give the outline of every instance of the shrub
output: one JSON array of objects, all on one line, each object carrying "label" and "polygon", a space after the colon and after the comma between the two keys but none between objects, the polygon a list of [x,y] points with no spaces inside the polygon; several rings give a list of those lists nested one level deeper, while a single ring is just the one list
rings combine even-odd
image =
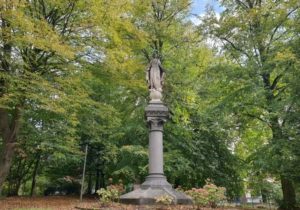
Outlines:
[{"label": "shrub", "polygon": [[225,193],[226,189],[223,187],[218,187],[215,185],[211,183],[208,183],[202,188],[208,192],[208,194],[209,206],[213,208],[217,207],[217,204],[220,202],[225,200],[226,198]]},{"label": "shrub", "polygon": [[107,205],[113,202],[118,202],[119,200],[120,195],[124,192],[124,188],[123,184],[120,184],[116,185],[111,185],[106,188],[108,189],[101,188],[101,189],[97,191],[97,193],[100,197],[100,201],[102,204],[103,205]]},{"label": "shrub", "polygon": [[196,189],[197,188],[193,188],[190,190],[186,191],[186,194],[190,196],[191,197],[192,197],[194,203],[198,208],[199,209],[203,206],[207,206],[209,202],[209,196],[208,192],[204,189],[200,188]]},{"label": "shrub", "polygon": [[206,185],[202,188],[197,188],[199,189],[193,188],[190,190],[186,191],[186,194],[192,197],[194,203],[200,210],[200,207],[208,206],[214,208],[218,206],[216,205],[220,202],[225,200],[226,199],[225,192],[226,189],[223,187],[218,187],[208,181],[207,181]]},{"label": "shrub", "polygon": [[155,202],[159,204],[168,205],[172,204],[173,200],[174,200],[172,196],[165,194],[163,195],[161,195],[155,198]]}]

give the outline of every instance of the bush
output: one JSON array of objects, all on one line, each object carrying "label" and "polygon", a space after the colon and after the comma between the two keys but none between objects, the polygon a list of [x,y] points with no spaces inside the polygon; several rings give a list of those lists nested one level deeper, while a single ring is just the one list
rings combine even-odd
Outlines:
[{"label": "bush", "polygon": [[190,190],[186,191],[186,194],[192,197],[194,203],[198,208],[208,206],[212,208],[216,208],[218,203],[225,200],[226,199],[225,192],[226,189],[223,187],[218,187],[208,181],[207,181],[206,185],[202,188],[197,188],[199,189],[193,188]]},{"label": "bush", "polygon": [[123,184],[119,184],[117,185],[111,185],[106,188],[108,189],[101,188],[101,189],[97,191],[97,193],[100,197],[100,201],[102,204],[103,205],[107,205],[112,203],[113,202],[118,202],[119,200],[120,195],[124,192],[124,188]]},{"label": "bush", "polygon": [[168,205],[172,204],[173,200],[174,200],[173,197],[166,194],[164,195],[162,195],[155,198],[155,202],[159,204]]},{"label": "bush", "polygon": [[209,202],[209,196],[208,192],[204,189],[200,188],[199,189],[193,188],[192,189],[185,192],[185,193],[191,197],[192,197],[194,203],[200,210],[200,207],[207,206]]},{"label": "bush", "polygon": [[203,187],[208,193],[209,206],[213,208],[217,207],[217,204],[220,202],[225,200],[226,198],[225,193],[226,189],[223,187],[218,187],[215,185],[211,183],[208,183]]}]

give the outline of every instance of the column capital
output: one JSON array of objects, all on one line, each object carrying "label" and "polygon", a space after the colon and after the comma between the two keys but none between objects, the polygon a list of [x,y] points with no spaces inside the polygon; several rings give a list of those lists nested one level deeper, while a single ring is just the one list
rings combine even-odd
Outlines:
[{"label": "column capital", "polygon": [[156,118],[164,120],[167,120],[169,117],[169,112],[168,107],[167,107],[161,102],[157,102],[159,103],[149,103],[147,107],[145,109],[145,115],[148,121],[148,117],[150,119]]},{"label": "column capital", "polygon": [[167,120],[169,117],[169,111],[167,107],[161,102],[157,102],[155,103],[149,103],[148,105],[145,109],[145,113],[146,119],[150,127],[150,131],[163,131],[163,125]]},{"label": "column capital", "polygon": [[147,121],[149,125],[150,131],[161,131],[162,133],[163,129],[163,125],[166,121],[166,119],[164,119],[156,117],[147,117]]}]

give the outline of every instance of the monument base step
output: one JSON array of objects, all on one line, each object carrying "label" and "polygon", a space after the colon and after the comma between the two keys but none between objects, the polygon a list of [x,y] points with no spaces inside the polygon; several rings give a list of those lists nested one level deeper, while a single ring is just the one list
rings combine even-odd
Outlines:
[{"label": "monument base step", "polygon": [[151,188],[151,187],[147,189],[138,189],[123,195],[120,198],[120,202],[125,204],[144,205],[150,205],[157,204],[156,202],[156,198],[164,195],[168,195],[172,197],[173,197],[173,204],[183,204],[188,205],[192,204],[192,199],[188,196],[181,192],[179,192],[171,188],[172,189],[160,188]]},{"label": "monument base step", "polygon": [[120,202],[125,204],[144,205],[150,205],[157,204],[156,202],[156,198],[166,195],[171,196],[173,199],[173,204],[179,204],[188,205],[192,204],[192,199],[188,196],[181,192],[179,192],[173,189],[171,185],[167,182],[165,177],[161,175],[151,175],[146,178],[146,181],[142,184],[140,189],[137,189],[133,191],[123,195],[120,198]]}]

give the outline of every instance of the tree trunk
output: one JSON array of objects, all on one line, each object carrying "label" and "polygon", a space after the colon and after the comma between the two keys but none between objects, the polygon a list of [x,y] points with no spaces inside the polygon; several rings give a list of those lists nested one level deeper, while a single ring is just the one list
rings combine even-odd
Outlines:
[{"label": "tree trunk", "polygon": [[16,106],[14,115],[13,115],[11,123],[9,121],[9,115],[8,110],[6,110],[2,108],[0,108],[0,130],[3,141],[3,146],[1,151],[0,152],[0,193],[2,188],[3,184],[7,177],[12,164],[13,159],[14,155],[14,151],[16,146],[17,135],[19,131],[20,126],[21,110],[20,106]]},{"label": "tree trunk", "polygon": [[17,165],[16,170],[13,169],[13,167],[11,167],[9,173],[8,180],[7,180],[10,187],[9,188],[9,192],[8,190],[7,196],[17,196],[18,194],[18,186],[21,181],[20,180],[20,171],[22,163],[22,160],[20,159],[17,161],[13,161],[14,165]]},{"label": "tree trunk", "polygon": [[99,183],[100,177],[100,171],[98,167],[96,170],[95,185],[95,192],[97,192],[97,191],[100,187],[100,181]]},{"label": "tree trunk", "polygon": [[[281,181],[281,185],[283,196],[283,200],[280,209],[285,210],[296,210],[296,196],[293,181],[285,175],[281,175],[286,171],[284,170],[278,173],[281,173],[280,177]],[[277,117],[275,121],[273,118],[271,122],[272,124],[273,140],[278,144],[279,141],[286,141],[287,137],[283,135],[282,127],[279,125]],[[280,156],[284,156],[282,149],[278,148],[275,152]]]},{"label": "tree trunk", "polygon": [[36,161],[34,168],[32,179],[31,189],[30,193],[30,197],[31,197],[33,196],[36,183],[36,178],[39,165],[40,159],[40,154],[38,153]]},{"label": "tree trunk", "polygon": [[268,201],[268,191],[264,189],[261,189],[261,191],[262,199],[263,203],[267,203]]},{"label": "tree trunk", "polygon": [[[0,196],[1,194],[3,184],[7,177],[12,163],[16,141],[16,138],[19,128],[20,111],[18,105],[15,108],[15,115],[12,120],[10,125],[8,110],[4,109],[5,108],[0,108],[0,132],[2,139],[3,143],[2,148],[0,152]],[[1,25],[3,40],[2,49],[3,53],[1,54],[0,63],[0,69],[6,72],[10,72],[11,68],[10,64],[11,60],[12,47],[10,42],[11,38],[11,34],[10,25],[9,21],[2,14],[1,19]],[[4,93],[5,85],[5,79],[1,78],[0,86],[0,97],[2,97]],[[5,11],[6,10],[10,10],[12,7],[12,2],[7,1],[1,9]]]},{"label": "tree trunk", "polygon": [[[13,177],[11,175],[11,169],[10,167],[8,178],[7,176],[8,182],[8,184],[7,191],[9,195],[9,192],[11,192],[13,186],[12,185],[13,182],[12,181]],[[1,196],[1,191],[0,194]]]},{"label": "tree trunk", "polygon": [[92,173],[90,172],[89,171],[88,182],[87,194],[92,194]]},{"label": "tree trunk", "polygon": [[8,194],[8,196],[16,196],[20,195],[18,193],[21,186],[21,182],[22,182],[21,178],[18,178],[14,180],[16,182],[12,185],[14,186],[10,191]]},{"label": "tree trunk", "polygon": [[101,169],[100,174],[100,188],[105,188],[106,187],[105,184],[105,175]]},{"label": "tree trunk", "polygon": [[2,186],[7,177],[9,173],[10,167],[11,167],[14,154],[15,143],[14,142],[4,143],[2,150],[0,154],[0,191],[1,193]]},{"label": "tree trunk", "polygon": [[281,175],[281,181],[283,196],[283,203],[280,207],[280,209],[285,210],[296,210],[296,199],[295,190],[293,184],[293,183],[290,179],[285,176]]}]

